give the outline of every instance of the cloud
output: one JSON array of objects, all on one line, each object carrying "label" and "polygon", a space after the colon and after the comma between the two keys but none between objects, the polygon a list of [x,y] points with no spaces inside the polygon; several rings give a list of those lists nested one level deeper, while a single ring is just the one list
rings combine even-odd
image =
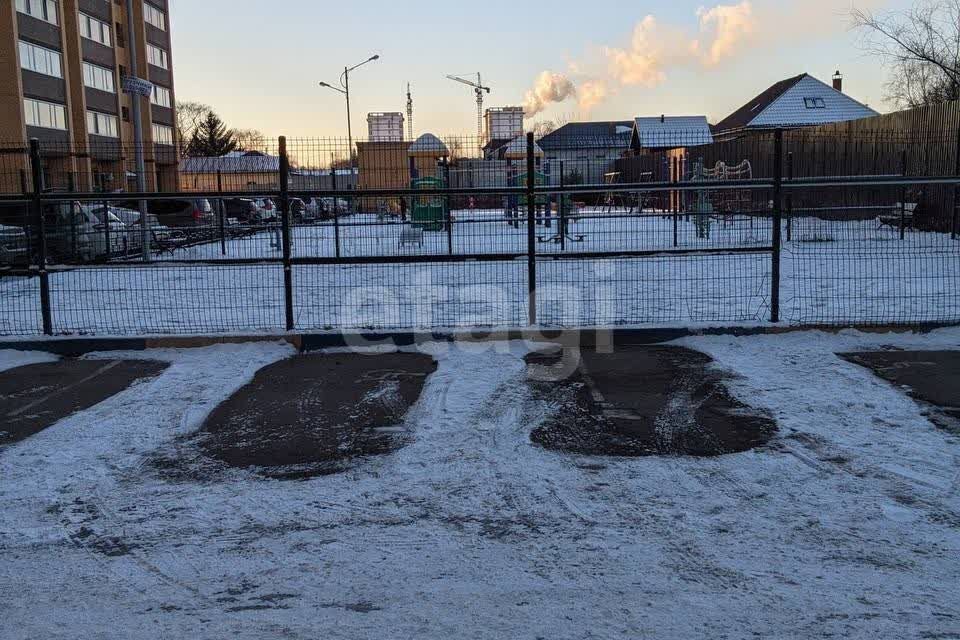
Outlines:
[{"label": "cloud", "polygon": [[607,82],[602,80],[588,80],[580,84],[578,91],[578,100],[580,109],[587,114],[604,101],[609,95],[609,88]]},{"label": "cloud", "polygon": [[576,95],[578,90],[572,81],[564,75],[545,70],[537,78],[532,89],[527,92],[524,101],[524,109],[527,119],[543,112],[551,103],[558,103]]},{"label": "cloud", "polygon": [[707,66],[715,66],[724,60],[737,54],[743,46],[749,44],[757,29],[757,20],[750,2],[743,2],[737,5],[719,5],[710,9],[700,8],[699,12],[701,37],[693,42],[692,49],[699,56],[702,63]]}]

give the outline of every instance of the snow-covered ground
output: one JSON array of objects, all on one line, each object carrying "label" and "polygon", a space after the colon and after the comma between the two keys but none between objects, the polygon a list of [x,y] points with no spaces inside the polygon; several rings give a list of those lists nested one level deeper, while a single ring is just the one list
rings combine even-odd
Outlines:
[{"label": "snow-covered ground", "polygon": [[[678,244],[681,249],[748,248],[756,253],[565,260],[545,258],[538,261],[539,321],[544,325],[567,326],[767,322],[769,315],[771,281],[770,222],[741,217],[713,223],[709,240],[698,237],[694,219],[679,219]],[[877,228],[876,220],[835,222],[806,218],[796,220],[782,259],[782,318],[796,324],[870,322],[948,322],[960,320],[960,244],[939,233],[909,232],[902,242],[895,231]],[[51,276],[54,329],[58,333],[129,334],[280,330],[284,325],[282,268],[278,265],[173,265],[147,270],[129,267],[74,269]],[[513,261],[415,264],[297,265],[293,272],[295,317],[297,330],[376,328],[384,329],[520,325],[527,322],[527,266],[525,257]],[[556,243],[538,243],[538,252],[552,257],[586,252],[665,251],[673,250],[673,220],[656,215],[628,216],[589,211],[570,228],[571,240],[563,249]],[[344,219],[339,231],[342,256],[445,255],[449,250],[446,232],[426,232],[424,247],[399,244],[402,225],[362,214]],[[455,254],[525,253],[527,228],[508,226],[501,211],[456,212],[452,244]],[[35,334],[40,332],[39,288],[35,279],[0,278],[0,334]],[[229,241],[225,257],[218,242],[180,250],[163,260],[279,258],[276,234],[266,231]],[[293,250],[296,257],[330,257],[336,253],[333,223],[295,228]],[[557,232],[556,220],[551,228],[537,226],[537,234],[545,240]]]},{"label": "snow-covered ground", "polygon": [[[960,441],[923,418],[922,408],[892,386],[836,356],[835,352],[883,346],[917,349],[960,348],[960,328],[923,336],[807,333],[748,338],[718,337],[687,339],[679,344],[704,351],[737,377],[731,389],[740,399],[775,415],[781,430],[769,448],[710,460],[681,458],[619,459],[561,455],[533,447],[528,436],[548,410],[526,388],[521,343],[431,347],[440,364],[406,421],[413,442],[395,454],[368,461],[346,474],[292,482],[265,480],[235,469],[201,481],[168,478],[148,460],[178,450],[177,438],[194,432],[214,407],[251,379],[258,368],[293,354],[287,345],[243,345],[130,354],[172,362],[163,374],[0,452],[0,633],[5,639],[34,638],[537,638],[954,638],[960,636]],[[0,352],[0,368],[23,356]]]}]

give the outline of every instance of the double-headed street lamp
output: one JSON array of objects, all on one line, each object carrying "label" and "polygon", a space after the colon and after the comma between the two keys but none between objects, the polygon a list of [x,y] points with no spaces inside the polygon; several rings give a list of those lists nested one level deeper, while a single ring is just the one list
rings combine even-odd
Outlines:
[{"label": "double-headed street lamp", "polygon": [[325,82],[320,82],[319,86],[331,89],[344,95],[346,99],[348,131],[349,151],[349,158],[351,170],[353,167],[352,130],[350,101],[349,84],[349,73],[368,63],[376,61],[381,57],[379,55],[375,55],[362,62],[352,67],[346,67],[340,78],[340,83],[343,88],[336,87]]}]

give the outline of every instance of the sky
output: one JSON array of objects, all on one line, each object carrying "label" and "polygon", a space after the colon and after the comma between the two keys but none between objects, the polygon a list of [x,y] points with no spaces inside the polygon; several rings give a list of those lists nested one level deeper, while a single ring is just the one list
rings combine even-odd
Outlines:
[{"label": "sky", "polygon": [[[210,104],[232,128],[256,128],[270,136],[309,137],[346,136],[346,113],[344,97],[317,84],[323,80],[335,85],[343,69],[377,54],[382,58],[350,74],[354,137],[365,137],[368,111],[406,111],[406,83],[413,85],[415,133],[472,134],[477,129],[474,91],[444,78],[448,74],[481,74],[492,91],[485,106],[524,106],[532,115],[527,124],[545,120],[627,120],[640,115],[706,115],[715,123],[778,80],[806,72],[828,82],[836,69],[845,73],[845,92],[880,111],[892,110],[883,100],[884,67],[861,49],[858,34],[848,29],[850,0],[724,0],[720,2],[677,0],[553,0],[547,4],[515,0],[487,0],[483,3],[367,0],[361,2],[229,0],[171,0],[171,12],[176,98]],[[910,0],[855,0],[856,6],[880,12],[904,9]]]}]

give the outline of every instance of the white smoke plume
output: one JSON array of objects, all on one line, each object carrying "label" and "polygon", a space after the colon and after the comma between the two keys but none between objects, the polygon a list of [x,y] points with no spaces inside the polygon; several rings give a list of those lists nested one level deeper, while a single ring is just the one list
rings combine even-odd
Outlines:
[{"label": "white smoke plume", "polygon": [[610,93],[607,82],[602,80],[588,80],[581,83],[578,92],[578,101],[581,111],[587,114],[600,104],[606,100]]},{"label": "white smoke plume", "polygon": [[689,34],[680,29],[659,23],[654,16],[648,15],[635,26],[629,48],[606,48],[605,52],[613,76],[623,85],[640,85],[652,88],[664,83],[667,69],[678,66],[697,66],[712,67],[737,54],[742,46],[749,41],[757,29],[757,21],[751,2],[746,0],[736,5],[721,5],[698,9],[699,27],[697,34]]},{"label": "white smoke plume", "polygon": [[[573,79],[546,70],[539,75],[532,89],[526,93],[525,108],[527,117],[533,117],[554,104],[577,96],[581,111],[588,112],[601,104],[622,86],[658,87],[666,81],[670,71],[681,68],[703,70],[717,69],[724,63],[747,53],[776,48],[788,43],[833,35],[847,28],[850,0],[806,0],[802,3],[788,3],[778,0],[728,0],[730,4],[719,4],[698,9],[696,26],[682,27],[661,22],[651,14],[637,21],[627,45],[602,47],[601,60],[592,62],[576,61],[567,64]],[[857,0],[857,7],[871,8],[887,4],[890,0]]]},{"label": "white smoke plume", "polygon": [[524,101],[524,109],[526,117],[530,118],[542,112],[552,103],[558,103],[576,95],[577,91],[576,87],[570,79],[558,73],[544,71],[537,78],[532,89],[527,92]]}]

